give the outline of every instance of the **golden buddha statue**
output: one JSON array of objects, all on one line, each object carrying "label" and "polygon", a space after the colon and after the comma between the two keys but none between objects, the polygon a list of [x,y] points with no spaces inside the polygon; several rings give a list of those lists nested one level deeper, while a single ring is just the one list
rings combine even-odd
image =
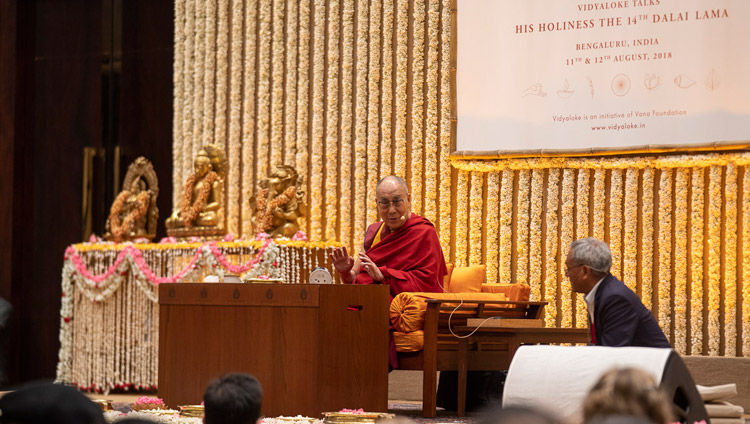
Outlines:
[{"label": "golden buddha statue", "polygon": [[180,207],[174,210],[171,216],[166,220],[167,234],[174,237],[205,236],[218,236],[225,235],[223,205],[223,179],[226,168],[226,157],[222,149],[215,145],[209,144],[199,151],[194,161],[194,171],[185,182]]},{"label": "golden buddha statue", "polygon": [[129,167],[123,183],[124,188],[115,199],[111,207],[109,216],[106,223],[106,231],[103,238],[112,241],[119,242],[143,238],[151,240],[155,237],[158,217],[158,210],[156,203],[158,192],[158,181],[152,165],[145,157],[139,157]]},{"label": "golden buddha statue", "polygon": [[257,194],[250,200],[255,212],[251,220],[256,233],[266,232],[274,238],[284,237],[289,238],[293,237],[299,229],[298,218],[305,216],[304,193],[302,189],[302,179],[292,166],[282,165],[275,168],[269,178],[260,182]]}]

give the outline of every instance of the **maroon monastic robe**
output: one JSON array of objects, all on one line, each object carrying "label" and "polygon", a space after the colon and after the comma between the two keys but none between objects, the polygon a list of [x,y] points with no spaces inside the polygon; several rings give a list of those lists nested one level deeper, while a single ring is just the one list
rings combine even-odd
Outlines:
[{"label": "maroon monastic robe", "polygon": [[[393,231],[386,226],[381,230],[380,241],[373,246],[373,241],[383,222],[377,222],[370,225],[365,236],[364,249],[369,258],[378,266],[384,277],[382,284],[390,285],[390,301],[401,292],[443,292],[443,278],[447,273],[444,256],[433,224],[425,218],[412,213],[403,226]],[[391,327],[389,354],[389,364],[391,369],[398,369],[398,360]],[[365,270],[361,269],[354,282],[356,284],[380,284],[373,280]]]},{"label": "maroon monastic robe", "polygon": [[[432,223],[425,218],[412,213],[411,217],[407,219],[403,226],[392,232],[387,226],[382,229],[380,242],[372,246],[373,239],[383,222],[377,222],[370,225],[366,231],[364,246],[366,255],[377,265],[384,276],[383,284],[389,284],[391,299],[402,292],[443,292],[443,278],[447,273],[444,257],[436,232]],[[375,283],[365,270],[361,269],[354,284],[371,284]]]}]

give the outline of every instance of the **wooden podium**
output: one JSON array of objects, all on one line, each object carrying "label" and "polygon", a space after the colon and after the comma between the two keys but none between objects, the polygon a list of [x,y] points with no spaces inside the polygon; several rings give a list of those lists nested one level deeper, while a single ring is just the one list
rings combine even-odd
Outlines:
[{"label": "wooden podium", "polygon": [[229,372],[249,372],[259,379],[264,391],[262,413],[269,417],[300,414],[318,418],[322,412],[353,408],[376,412],[387,412],[389,293],[388,285],[347,285],[188,283],[184,284],[162,284],[159,288],[159,357],[158,394],[169,407],[201,403],[205,389],[211,381]]}]

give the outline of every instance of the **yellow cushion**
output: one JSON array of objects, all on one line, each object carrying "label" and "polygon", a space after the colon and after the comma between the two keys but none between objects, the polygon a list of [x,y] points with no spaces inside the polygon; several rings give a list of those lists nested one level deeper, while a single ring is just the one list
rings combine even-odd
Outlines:
[{"label": "yellow cushion", "polygon": [[393,336],[397,352],[417,352],[422,350],[424,346],[424,334],[423,330],[416,330],[418,331],[406,332],[400,332],[394,331]]},{"label": "yellow cushion", "polygon": [[443,284],[443,288],[444,292],[448,292],[449,291],[450,281],[451,276],[455,266],[454,265],[453,263],[446,263],[447,273],[444,277]]},{"label": "yellow cushion", "polygon": [[452,293],[481,292],[481,288],[485,278],[485,264],[473,265],[465,267],[455,267],[451,275],[450,283],[446,290],[448,292]]},{"label": "yellow cushion", "polygon": [[[426,299],[455,300],[457,303],[445,303],[441,306],[452,308],[460,305],[463,300],[470,301],[463,303],[464,308],[475,307],[477,303],[470,303],[471,300],[482,301],[482,300],[507,301],[507,296],[503,293],[473,293],[469,295],[461,293],[440,293],[418,292],[402,292],[394,298],[390,305],[390,309],[389,314],[391,323],[395,331],[406,333],[424,329],[424,316],[427,308]],[[453,315],[476,315],[475,311],[462,310],[464,311],[455,311]]]},{"label": "yellow cushion", "polygon": [[515,284],[483,284],[481,288],[481,292],[486,293],[504,293],[510,301],[529,301],[530,295],[530,286],[522,283],[517,283]]}]

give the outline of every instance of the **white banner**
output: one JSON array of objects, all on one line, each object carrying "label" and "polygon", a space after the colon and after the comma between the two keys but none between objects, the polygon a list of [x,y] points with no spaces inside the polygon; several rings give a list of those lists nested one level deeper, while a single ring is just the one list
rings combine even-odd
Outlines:
[{"label": "white banner", "polygon": [[739,144],[750,140],[750,0],[633,0],[590,2],[570,0],[534,0],[512,1],[490,0],[458,0],[457,63],[457,150],[474,152],[562,150],[631,149],[644,146],[697,146],[718,143]]}]

